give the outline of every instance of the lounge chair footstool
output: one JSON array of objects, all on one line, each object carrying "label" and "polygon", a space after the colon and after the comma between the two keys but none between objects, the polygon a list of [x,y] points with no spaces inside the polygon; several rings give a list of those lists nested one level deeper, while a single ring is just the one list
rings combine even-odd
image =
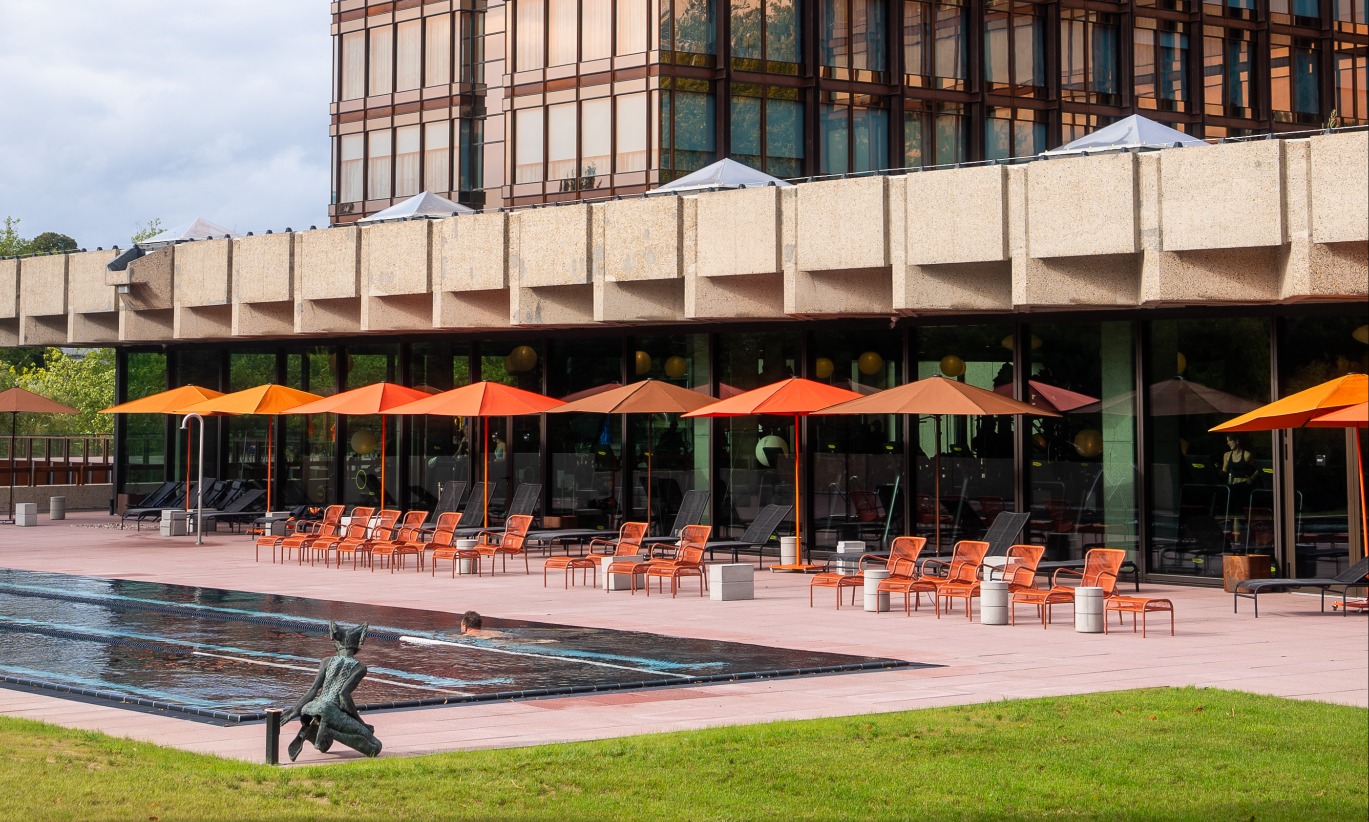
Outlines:
[{"label": "lounge chair footstool", "polygon": [[[1146,614],[1154,612],[1169,612],[1171,624],[1171,636],[1175,634],[1174,611],[1172,601],[1168,599],[1130,596],[1114,596],[1104,601],[1105,616],[1107,612],[1117,612],[1121,622],[1123,613],[1133,613],[1133,632],[1136,631],[1137,614],[1140,616],[1142,638],[1146,637]],[[1104,623],[1104,634],[1108,633],[1106,617]]]}]

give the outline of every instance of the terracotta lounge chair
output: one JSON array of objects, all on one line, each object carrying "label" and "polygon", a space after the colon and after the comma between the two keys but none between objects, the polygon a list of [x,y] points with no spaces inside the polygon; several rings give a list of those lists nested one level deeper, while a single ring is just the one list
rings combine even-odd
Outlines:
[{"label": "terracotta lounge chair", "polygon": [[360,539],[350,537],[339,542],[334,549],[337,553],[339,569],[343,554],[352,554],[354,571],[358,565],[372,563],[371,550],[375,544],[395,539],[397,535],[396,523],[401,515],[401,511],[390,509],[382,509],[372,519],[368,528]]},{"label": "terracotta lounge chair", "polygon": [[345,508],[342,504],[326,507],[320,520],[294,520],[287,524],[291,532],[281,535],[260,535],[255,542],[258,561],[260,548],[269,547],[272,551],[272,563],[276,562],[277,553],[281,554],[279,559],[283,563],[288,552],[297,552],[302,564],[304,550],[313,539],[325,536],[335,536],[340,530],[340,520]]},{"label": "terracotta lounge chair", "polygon": [[889,555],[866,554],[860,557],[857,572],[853,574],[830,571],[824,571],[814,576],[810,583],[810,608],[813,604],[814,589],[821,587],[833,587],[836,592],[836,604],[839,609],[843,589],[851,589],[851,603],[855,604],[856,590],[864,587],[864,572],[870,565],[880,565],[888,570],[891,578],[916,576],[918,559],[928,541],[925,537],[901,536],[892,541]]},{"label": "terracotta lounge chair", "polygon": [[[880,592],[903,593],[905,600],[905,614],[911,615],[910,602],[915,610],[918,596],[923,593],[930,593],[936,606],[936,616],[940,617],[938,592],[941,586],[950,583],[970,582],[978,578],[984,557],[990,545],[984,541],[961,540],[954,545],[951,559],[947,561],[928,559],[922,562],[917,576],[909,578],[891,576],[877,587]],[[934,576],[929,573],[930,568],[945,568],[946,576]]]},{"label": "terracotta lounge chair", "polygon": [[1031,604],[1037,606],[1043,629],[1051,622],[1051,609],[1054,604],[1073,603],[1075,587],[1060,584],[1061,575],[1079,577],[1078,586],[1097,587],[1102,588],[1104,600],[1116,594],[1118,576],[1122,565],[1126,558],[1126,551],[1119,549],[1096,548],[1088,551],[1085,557],[1085,566],[1082,572],[1067,568],[1056,570],[1052,576],[1052,586],[1049,590],[1035,589],[1021,590],[1012,594],[1010,600],[1010,622],[1015,625],[1015,613],[1017,604]]},{"label": "terracotta lounge chair", "polygon": [[[339,533],[333,536],[312,541],[309,546],[311,564],[321,558],[327,568],[330,564],[330,553],[336,553],[339,546],[346,540],[362,540],[366,538],[371,520],[375,512],[376,508],[357,506],[347,518],[347,524],[342,527]],[[340,553],[337,559],[340,566]]]},{"label": "terracotta lounge chair", "polygon": [[703,558],[708,537],[711,532],[711,526],[703,525],[691,525],[682,529],[677,558],[672,560],[658,560],[650,562],[645,570],[645,586],[648,597],[650,593],[650,582],[654,577],[658,582],[658,590],[663,590],[664,580],[670,579],[672,598],[676,596],[680,581],[688,577],[697,577],[700,581],[700,597],[707,591],[707,578]]},{"label": "terracotta lounge chair", "polygon": [[433,550],[431,575],[435,575],[439,562],[444,560],[452,562],[452,579],[456,576],[458,560],[471,560],[477,575],[480,575],[480,553],[473,548],[458,548],[456,533],[463,515],[459,512],[445,512],[439,516],[427,546]]},{"label": "terracotta lounge chair", "polygon": [[392,574],[397,563],[408,556],[416,556],[418,560],[416,564],[421,571],[424,548],[423,535],[423,526],[429,514],[427,510],[406,512],[397,525],[393,538],[373,541],[370,548],[371,567],[373,572],[378,559],[386,561]]},{"label": "terracotta lounge chair", "polygon": [[595,539],[590,542],[588,552],[582,556],[573,556],[549,557],[544,564],[544,587],[547,587],[547,571],[551,569],[562,569],[565,573],[565,583],[564,587],[568,588],[574,570],[590,571],[597,585],[597,574],[603,559],[616,556],[638,555],[641,550],[641,542],[647,530],[647,522],[629,522],[623,524],[616,539]]},{"label": "terracotta lounge chair", "polygon": [[525,573],[531,573],[525,544],[533,519],[533,515],[512,515],[507,518],[503,532],[485,532],[480,536],[474,549],[480,557],[490,557],[492,573],[494,573],[496,557],[502,557],[503,569],[507,573],[507,557],[523,555],[525,563]]},{"label": "terracotta lounge chair", "polygon": [[[1008,583],[1009,594],[1034,589],[1037,565],[1046,551],[1045,546],[1018,544],[1010,547],[1007,552],[1005,564],[1000,568],[993,569],[995,574]],[[951,599],[965,599],[967,619],[972,619],[973,599],[981,594],[981,582],[979,578],[968,581],[947,581],[937,587],[938,605],[938,615],[941,610],[940,600],[946,600],[946,610],[950,611]],[[990,569],[985,565],[985,572]]]}]

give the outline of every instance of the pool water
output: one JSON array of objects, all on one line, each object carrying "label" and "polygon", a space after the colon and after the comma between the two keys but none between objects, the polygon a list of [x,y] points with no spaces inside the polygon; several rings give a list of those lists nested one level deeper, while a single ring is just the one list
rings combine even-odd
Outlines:
[{"label": "pool water", "polygon": [[905,661],[665,636],[647,633],[486,618],[486,628],[498,632],[486,638],[464,637],[457,630],[458,614],[138,581],[0,569],[0,681],[231,722],[263,719],[266,708],[288,708],[311,686],[320,659],[335,653],[327,632],[327,621],[371,626],[358,657],[370,671],[353,696],[360,710],[431,705],[909,666]]}]

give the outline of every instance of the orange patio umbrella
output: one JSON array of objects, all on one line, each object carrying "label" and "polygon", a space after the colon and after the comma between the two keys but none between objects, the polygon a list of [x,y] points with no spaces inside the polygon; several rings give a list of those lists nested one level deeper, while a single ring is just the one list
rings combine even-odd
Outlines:
[{"label": "orange patio umbrella", "polygon": [[[626,385],[612,384],[605,390],[595,392],[592,388],[578,393],[580,398],[553,409],[547,413],[571,413],[575,412],[617,414],[642,413],[648,414],[667,413],[681,414],[715,403],[713,398],[693,390],[655,379],[648,379]],[[651,522],[651,489],[652,459],[654,447],[654,430],[649,417],[646,498],[647,520]]]},{"label": "orange patio umbrella", "polygon": [[[106,408],[98,412],[107,414],[154,413],[169,415],[180,415],[184,407],[210,399],[222,396],[223,392],[192,385],[186,385]],[[192,437],[193,432],[187,428],[186,475],[186,509],[191,510],[189,489],[191,472]]]},{"label": "orange patio umbrella", "polygon": [[[336,394],[289,409],[286,413],[299,414],[333,413],[340,415],[376,415],[388,409],[430,396],[433,392],[386,382],[381,382]],[[387,417],[381,415],[382,428],[380,440],[381,454],[380,462],[381,468],[380,497],[381,508],[385,506],[386,472],[385,448]]]},{"label": "orange patio umbrella", "polygon": [[180,414],[268,415],[267,468],[266,509],[271,510],[271,498],[273,459],[273,437],[274,417],[307,402],[323,398],[319,395],[274,384],[266,384],[220,396],[182,408]]},{"label": "orange patio umbrella", "polygon": [[[933,376],[824,409],[822,414],[894,414],[933,415],[935,419],[935,504],[940,506],[940,467],[942,416],[1021,415],[1056,417],[1060,414],[1006,397],[998,393],[973,386],[942,376]],[[935,529],[936,551],[940,551],[940,515],[935,515]]]},{"label": "orange patio umbrella", "polygon": [[13,387],[0,393],[0,412],[10,412],[12,420],[8,451],[9,469],[9,493],[8,502],[9,514],[6,522],[14,522],[15,505],[14,500],[14,480],[15,468],[14,445],[17,423],[17,414],[21,412],[75,414],[80,412],[75,409],[19,387]]},{"label": "orange patio umbrella", "polygon": [[[1360,437],[1358,429],[1369,425],[1366,407],[1369,402],[1369,374],[1347,374],[1255,409],[1241,416],[1210,429],[1215,432],[1264,431],[1285,428],[1312,427],[1356,427],[1356,455],[1358,460]],[[1366,517],[1364,464],[1358,473],[1361,508],[1361,523],[1364,530],[1363,547],[1369,551],[1369,522]]]},{"label": "orange patio umbrella", "polygon": [[794,565],[776,565],[774,569],[805,571],[814,567],[802,561],[801,497],[800,470],[802,459],[800,417],[807,416],[838,403],[862,397],[858,393],[826,384],[801,378],[791,378],[737,394],[684,414],[683,417],[727,417],[761,415],[792,416],[794,420],[795,442],[795,457],[794,470],[796,561]]},{"label": "orange patio umbrella", "polygon": [[533,392],[489,381],[481,381],[382,411],[381,415],[401,415],[420,414],[442,416],[480,417],[483,421],[484,463],[484,490],[483,526],[488,527],[489,473],[489,442],[488,421],[490,417],[538,414],[563,405],[562,401]]}]

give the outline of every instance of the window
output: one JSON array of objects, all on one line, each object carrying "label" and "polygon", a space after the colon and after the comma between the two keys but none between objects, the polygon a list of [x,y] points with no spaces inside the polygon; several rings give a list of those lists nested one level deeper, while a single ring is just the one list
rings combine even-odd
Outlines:
[{"label": "window", "polygon": [[1189,41],[1186,23],[1150,19],[1137,17],[1134,35],[1134,93],[1139,107],[1167,111],[1187,111],[1189,98],[1186,67],[1189,49]]},{"label": "window", "polygon": [[339,202],[357,202],[363,199],[363,190],[364,134],[350,134],[341,137],[340,157],[341,161]]},{"label": "window", "polygon": [[415,20],[399,24],[396,28],[396,91],[419,89],[421,83],[422,53],[422,20]]},{"label": "window", "polygon": [[1063,8],[1060,12],[1061,98],[1067,100],[1108,105],[1120,105],[1121,99],[1117,75],[1118,67],[1118,15]]},{"label": "window", "polygon": [[834,101],[820,105],[820,172],[826,174],[839,174],[888,168],[888,111],[875,107],[880,101],[866,97],[853,98],[845,95],[831,95]]},{"label": "window", "polygon": [[647,167],[647,95],[643,93],[618,96],[614,101],[617,108],[615,123],[617,143],[616,150],[616,171],[620,173],[625,172],[644,171]]},{"label": "window", "polygon": [[1270,90],[1272,115],[1276,121],[1315,124],[1320,121],[1319,66],[1319,47],[1315,40],[1273,33],[1270,37]]},{"label": "window", "polygon": [[452,14],[440,14],[426,18],[424,65],[424,86],[442,85],[452,82]]},{"label": "window", "polygon": [[985,159],[992,160],[1035,155],[1046,148],[1046,112],[1003,107],[988,109],[985,127]]},{"label": "window", "polygon": [[392,91],[393,83],[393,27],[382,27],[370,30],[370,70],[368,95],[388,94]]},{"label": "window", "polygon": [[905,100],[904,143],[904,166],[912,168],[946,165],[964,162],[966,156],[964,116],[963,107],[958,104],[941,104],[922,101]]},{"label": "window", "polygon": [[367,170],[367,199],[389,198],[391,194],[391,165],[392,137],[389,130],[372,132],[368,135],[369,143]]},{"label": "window", "polygon": [[730,147],[729,155],[737,161],[780,177],[795,177],[803,174],[803,104],[798,90],[781,87],[765,87],[748,84],[734,84],[732,88]]},{"label": "window", "polygon": [[904,5],[904,56],[906,81],[908,85],[939,88],[963,88],[968,75],[968,48],[965,23],[967,10],[958,0],[951,2],[925,2],[921,0],[908,0]]},{"label": "window", "polygon": [[450,122],[443,121],[426,124],[424,128],[424,190],[436,193],[451,191],[451,167]]},{"label": "window", "polygon": [[581,105],[581,135],[580,188],[597,188],[604,184],[601,178],[609,176],[611,170],[612,150],[612,100],[608,98],[584,101]]},{"label": "window", "polygon": [[420,127],[416,125],[395,129],[395,169],[394,196],[399,197],[407,197],[419,193]]},{"label": "window", "polygon": [[617,43],[617,51],[619,55],[633,54],[648,51],[649,14],[650,0],[618,0],[616,21]]},{"label": "window", "polygon": [[763,70],[763,64],[769,61],[796,65],[800,61],[799,12],[793,0],[732,0],[730,29],[732,41],[732,56],[735,64],[751,70]]},{"label": "window", "polygon": [[515,40],[515,69],[520,71],[543,68],[544,64],[544,52],[545,34],[543,0],[517,0],[515,12],[515,27],[513,33]]},{"label": "window", "polygon": [[341,41],[342,57],[341,100],[359,99],[365,96],[366,34],[361,31],[344,34]]},{"label": "window", "polygon": [[[668,43],[673,43],[673,50],[690,54],[709,55],[715,54],[714,4],[720,0],[673,0],[673,17],[666,19],[666,0],[662,0],[662,50],[666,49]],[[667,28],[673,21],[673,39],[667,34]]]},{"label": "window", "polygon": [[576,177],[577,133],[576,103],[569,103],[547,107],[547,180],[568,180]]},{"label": "window", "polygon": [[612,0],[583,0],[581,11],[581,59],[586,61],[608,58],[612,53],[612,35],[613,31],[612,8]]},{"label": "window", "polygon": [[887,23],[884,3],[879,0],[824,0],[820,11],[822,29],[820,47],[823,65],[836,69],[832,76],[864,80],[877,80],[887,68]]},{"label": "window", "polygon": [[1046,82],[1044,63],[1044,23],[1037,7],[1033,4],[1008,0],[992,0],[985,9],[984,32],[984,57],[985,77],[990,90],[1018,96],[1034,97],[1043,93]]},{"label": "window", "polygon": [[547,64],[551,67],[577,63],[578,21],[578,0],[548,0],[548,57]]},{"label": "window", "polygon": [[518,110],[515,115],[515,184],[542,182],[543,140],[543,110],[539,108]]},{"label": "window", "polygon": [[1219,116],[1248,118],[1254,115],[1250,105],[1251,78],[1253,65],[1253,32],[1241,30],[1204,27],[1204,100],[1207,113]]},{"label": "window", "polygon": [[1363,125],[1369,122],[1369,45],[1341,42],[1336,45],[1336,107],[1341,123],[1345,125]]},{"label": "window", "polygon": [[663,90],[661,94],[662,108],[662,166],[675,171],[677,176],[696,170],[716,160],[716,136],[715,97],[707,91],[708,85],[705,81],[676,79],[674,90]]}]

